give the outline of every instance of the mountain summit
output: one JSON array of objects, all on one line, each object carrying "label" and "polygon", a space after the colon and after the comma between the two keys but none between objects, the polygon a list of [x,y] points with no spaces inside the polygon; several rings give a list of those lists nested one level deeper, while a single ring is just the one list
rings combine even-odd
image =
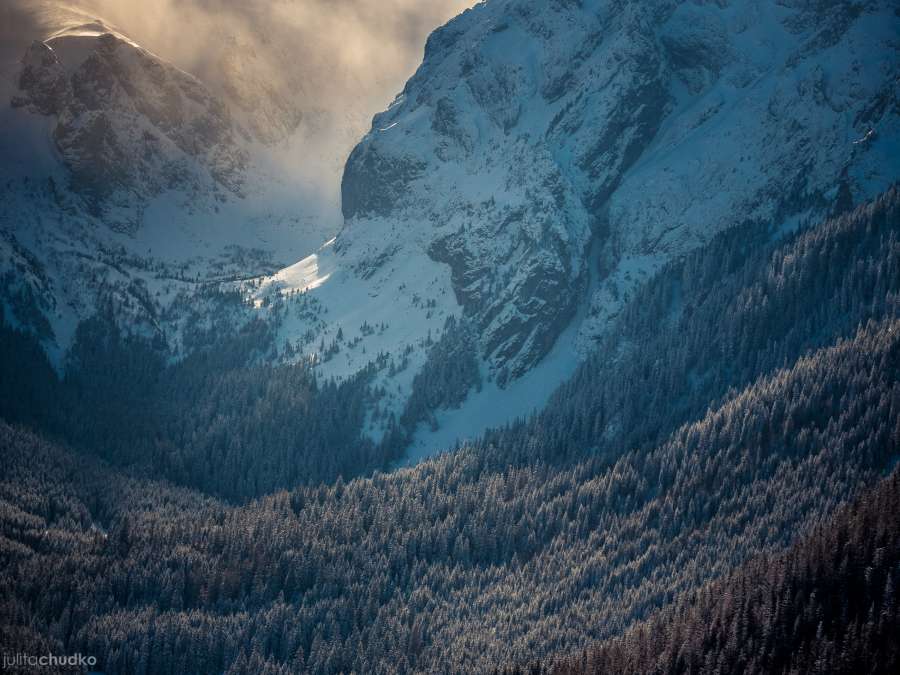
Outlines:
[{"label": "mountain summit", "polygon": [[[227,191],[239,196],[248,159],[246,151],[237,144],[235,129],[225,104],[213,96],[199,81],[162,60],[98,21],[63,29],[46,40],[35,41],[24,55],[18,83],[20,93],[12,98],[12,106],[52,118],[51,134],[53,145],[69,173],[71,189],[85,198],[92,214],[109,219],[114,227],[137,228],[145,201],[171,188],[189,193]],[[121,207],[117,213],[110,212],[113,206]]]},{"label": "mountain summit", "polygon": [[696,3],[654,0],[649,2],[496,0],[478,5],[434,33],[428,41],[423,65],[349,158],[341,185],[346,224],[337,245],[367,272],[406,256],[424,256],[450,267],[453,296],[478,329],[480,352],[501,381],[523,374],[546,355],[585,301],[590,307],[581,336],[595,334],[640,282],[666,262],[709,240],[714,233],[747,220],[768,220],[787,227],[803,218],[841,210],[886,189],[896,173],[898,77],[896,37],[900,24],[892,3],[875,0],[854,3],[741,0]]}]

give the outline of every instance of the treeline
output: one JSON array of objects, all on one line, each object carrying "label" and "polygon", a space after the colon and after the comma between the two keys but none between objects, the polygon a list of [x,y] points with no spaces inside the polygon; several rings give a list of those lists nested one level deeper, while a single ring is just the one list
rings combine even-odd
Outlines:
[{"label": "treeline", "polygon": [[784,554],[759,556],[723,579],[708,584],[617,637],[572,657],[495,671],[511,675],[679,674],[732,673],[762,674],[797,673],[823,674],[896,673],[900,670],[900,585],[900,469],[854,503],[815,528]]},{"label": "treeline", "polygon": [[173,361],[166,346],[140,336],[123,334],[109,315],[101,314],[80,324],[61,379],[33,338],[0,322],[0,416],[9,421],[24,424],[115,463],[232,500],[244,500],[284,488],[354,476],[384,467],[397,458],[397,450],[377,445],[361,434],[366,411],[372,405],[371,368],[344,382],[320,381],[307,363],[273,365],[258,357],[270,349],[273,339],[271,325],[256,319],[229,333],[195,335],[196,347],[183,360]]},{"label": "treeline", "polygon": [[0,485],[1,623],[13,644],[96,655],[107,672],[152,673],[258,672],[375,673],[488,670],[498,663],[526,663],[537,654],[577,653],[598,640],[616,635],[683,594],[733,570],[753,553],[780,549],[888,470],[900,451],[900,322],[872,324],[856,336],[760,380],[651,450],[630,450],[612,465],[594,457],[563,468],[546,463],[492,470],[482,454],[469,449],[393,474],[279,493],[239,509],[158,483],[123,478],[95,461],[75,458],[32,435],[3,426],[0,442],[6,472]]},{"label": "treeline", "polygon": [[[38,429],[117,463],[145,465],[155,474],[233,500],[251,499],[280,488],[365,474],[401,458],[417,423],[432,421],[435,409],[455,406],[480,379],[470,327],[463,321],[450,321],[414,382],[412,395],[399,419],[388,419],[383,440],[375,444],[363,431],[367,413],[379,410],[379,389],[369,386],[377,363],[346,382],[320,382],[306,364],[266,365],[275,349],[273,325],[255,319],[236,330],[234,322],[215,319],[229,313],[229,303],[240,299],[213,296],[208,313],[184,329],[188,357],[174,364],[165,343],[122,334],[104,314],[81,325],[61,383],[32,338],[0,324],[0,417]],[[499,468],[512,461],[523,467],[534,461],[566,462],[596,454],[614,458],[628,447],[652,447],[679,425],[695,418],[734,389],[745,387],[772,369],[793,363],[801,354],[853,333],[860,324],[900,312],[900,190],[893,189],[871,204],[776,243],[768,226],[749,225],[724,233],[681,262],[672,264],[638,293],[589,359],[557,393],[546,410],[529,421],[489,433],[477,448]]]},{"label": "treeline", "polygon": [[439,410],[457,408],[462,404],[472,389],[480,390],[482,382],[479,366],[478,349],[473,329],[468,320],[449,316],[438,341],[430,347],[425,364],[413,379],[411,395],[400,418],[400,426],[409,435],[413,435],[419,422],[428,422],[433,430],[438,427],[433,413]]},{"label": "treeline", "polygon": [[[499,664],[528,664],[539,656],[576,654],[618,634],[761,553],[778,552],[889,471],[900,455],[900,252],[897,190],[871,204],[758,253],[728,249],[729,234],[663,274],[631,303],[618,324],[544,414],[491,434],[484,442],[395,473],[280,492],[239,507],[124,474],[15,428],[0,427],[0,450],[5,471],[0,483],[0,619],[5,644],[95,654],[109,673],[260,672],[368,673],[489,671]],[[85,359],[134,359],[134,364],[111,367],[111,383],[68,382],[86,403],[108,391],[125,398],[132,377],[166,397],[205,402],[210,388],[201,375],[177,367],[208,369],[213,382],[222,382],[221,402],[188,416],[172,437],[183,443],[203,434],[221,409],[230,410],[229,424],[263,455],[229,465],[219,461],[228,440],[188,446],[208,463],[202,468],[233,486],[236,472],[284,471],[282,460],[268,466],[254,425],[240,426],[259,400],[299,404],[285,392],[271,399],[263,383],[246,401],[234,388],[243,385],[232,364],[214,364],[215,349],[185,366],[146,367],[136,348],[105,343],[92,334]],[[4,405],[24,415],[34,409],[4,392]],[[114,446],[123,430],[85,431]],[[14,364],[3,366],[23,382],[29,375]],[[765,243],[772,234],[765,228],[750,228]],[[188,483],[191,477],[171,469],[169,474]],[[135,398],[119,414],[143,405]],[[115,381],[131,371],[120,392]],[[42,396],[39,385],[25,396]]]},{"label": "treeline", "polygon": [[871,319],[900,315],[900,188],[894,187],[877,199],[853,211],[778,241],[770,225],[750,224],[721,233],[706,246],[667,267],[636,294],[587,360],[552,398],[546,409],[528,422],[489,433],[480,445],[485,452],[500,447],[497,462],[565,461],[588,453],[616,455],[620,448],[655,445],[680,424],[699,415],[733,391],[747,386],[763,374],[793,363],[800,356],[851,334]]}]

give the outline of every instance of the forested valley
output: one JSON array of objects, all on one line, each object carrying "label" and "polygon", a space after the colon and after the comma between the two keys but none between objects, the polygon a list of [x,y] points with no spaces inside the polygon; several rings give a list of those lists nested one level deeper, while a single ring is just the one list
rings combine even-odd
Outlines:
[{"label": "forested valley", "polygon": [[4,419],[41,430],[84,451],[148,475],[159,476],[237,502],[284,488],[353,476],[377,468],[386,468],[403,448],[375,443],[362,433],[366,405],[375,396],[369,386],[374,366],[343,382],[320,380],[307,363],[271,363],[259,357],[275,348],[271,324],[259,319],[246,322],[238,332],[208,330],[206,339],[183,360],[172,360],[167,348],[140,336],[127,334],[105,313],[80,324],[61,377],[54,369],[34,337],[0,322],[0,410]]},{"label": "forested valley", "polygon": [[[663,270],[630,301],[588,359],[543,412],[413,468],[384,472],[400,445],[361,440],[366,380],[321,384],[302,366],[263,366],[252,358],[266,341],[264,325],[234,338],[236,354],[210,348],[173,365],[145,344],[119,334],[100,318],[85,327],[65,380],[60,380],[28,336],[4,327],[3,362],[0,504],[0,643],[46,652],[95,654],[107,672],[124,673],[665,672],[861,672],[892,672],[898,654],[885,640],[897,624],[898,547],[895,467],[900,449],[900,191],[893,189],[872,203],[785,236],[764,223],[742,224]],[[426,420],[429,409],[455,401],[435,397],[432,379],[446,376],[459,353],[437,346],[404,421]]]}]

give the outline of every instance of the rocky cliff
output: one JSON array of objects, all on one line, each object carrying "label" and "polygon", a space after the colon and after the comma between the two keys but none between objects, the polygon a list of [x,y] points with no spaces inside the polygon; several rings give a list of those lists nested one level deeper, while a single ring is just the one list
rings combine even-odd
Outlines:
[{"label": "rocky cliff", "polygon": [[[898,13],[891,2],[724,0],[712,2],[557,0],[493,0],[478,5],[431,35],[422,66],[391,107],[374,119],[372,129],[352,153],[344,173],[342,191],[346,227],[338,242],[345,255],[383,263],[412,246],[451,268],[454,296],[479,327],[481,351],[501,380],[523,374],[547,353],[588,292],[591,307],[581,335],[587,341],[635,285],[667,261],[708,240],[715,232],[748,219],[765,219],[787,227],[804,217],[841,209],[884,188],[898,175]],[[381,246],[363,230],[389,231]],[[591,274],[600,276],[589,292]]]}]

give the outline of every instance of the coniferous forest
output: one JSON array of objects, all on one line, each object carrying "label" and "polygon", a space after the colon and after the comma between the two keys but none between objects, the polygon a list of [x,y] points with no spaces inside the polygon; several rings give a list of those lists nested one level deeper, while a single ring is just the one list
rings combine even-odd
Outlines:
[{"label": "coniferous forest", "polygon": [[0,0],[0,675],[807,675],[899,675],[900,649],[900,0]]},{"label": "coniferous forest", "polygon": [[587,359],[541,411],[410,468],[393,469],[412,431],[482,381],[465,348],[471,328],[462,321],[432,345],[404,412],[380,440],[365,433],[373,371],[342,381],[322,380],[309,366],[263,360],[274,339],[265,323],[253,323],[178,360],[152,341],[123,331],[103,313],[81,325],[62,373],[48,361],[34,334],[5,323],[0,332],[0,453],[0,643],[5,651],[93,654],[108,673],[408,673],[419,672],[550,673],[888,673],[900,671],[900,473],[900,191],[895,188],[867,204],[787,233],[755,220],[728,230],[665,267],[628,300]]}]

